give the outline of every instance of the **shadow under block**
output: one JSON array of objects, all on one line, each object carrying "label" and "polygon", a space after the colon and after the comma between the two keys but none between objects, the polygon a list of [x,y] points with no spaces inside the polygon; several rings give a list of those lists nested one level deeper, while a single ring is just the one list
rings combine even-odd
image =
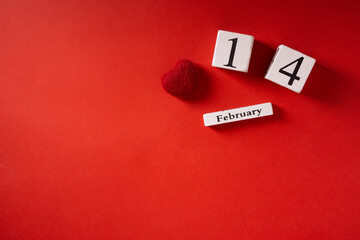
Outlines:
[{"label": "shadow under block", "polygon": [[270,102],[266,103],[255,105],[244,107],[221,111],[210,113],[205,114],[203,115],[204,123],[205,126],[211,126],[216,125],[233,122],[250,119],[266,116],[273,115],[273,110],[272,105]]},{"label": "shadow under block", "polygon": [[308,56],[288,47],[284,45],[280,45],[271,63],[265,76],[265,78],[271,81],[289,89],[298,93],[300,93],[302,90],[315,63],[315,59]]},{"label": "shadow under block", "polygon": [[249,67],[250,59],[254,40],[254,36],[219,30],[217,36],[217,38],[213,57],[212,66],[227,69],[236,71],[247,72]]}]

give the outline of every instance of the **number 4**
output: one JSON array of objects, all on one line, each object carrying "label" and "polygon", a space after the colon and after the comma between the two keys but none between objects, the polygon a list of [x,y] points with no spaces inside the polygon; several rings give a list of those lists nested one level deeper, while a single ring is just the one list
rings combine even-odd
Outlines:
[{"label": "number 4", "polygon": [[[297,76],[297,74],[302,63],[304,59],[304,57],[301,57],[296,60],[283,67],[279,70],[279,72],[285,75],[290,77],[290,79],[288,83],[291,87],[294,81],[295,80],[300,80],[300,77]],[[296,65],[294,71],[291,73],[285,71],[284,69],[288,67],[296,62]]]}]

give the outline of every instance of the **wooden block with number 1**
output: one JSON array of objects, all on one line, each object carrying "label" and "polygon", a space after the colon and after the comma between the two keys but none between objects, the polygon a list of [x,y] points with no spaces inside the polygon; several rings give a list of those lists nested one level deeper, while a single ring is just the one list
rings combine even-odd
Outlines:
[{"label": "wooden block with number 1", "polygon": [[248,70],[254,40],[254,36],[220,30],[219,30],[217,36],[217,38],[213,57],[212,66],[227,69],[236,71],[247,72]]},{"label": "wooden block with number 1", "polygon": [[301,92],[314,65],[316,60],[308,56],[288,47],[284,45],[280,45],[277,50],[277,51],[267,72],[265,78],[280,85],[298,93]]}]

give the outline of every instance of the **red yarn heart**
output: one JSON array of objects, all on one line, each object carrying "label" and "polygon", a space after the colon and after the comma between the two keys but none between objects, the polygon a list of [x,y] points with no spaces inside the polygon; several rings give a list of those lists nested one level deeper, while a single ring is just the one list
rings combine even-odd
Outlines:
[{"label": "red yarn heart", "polygon": [[191,61],[187,60],[181,60],[177,62],[177,63],[174,69],[169,72],[164,74],[161,80],[162,86],[166,92],[172,95],[180,98],[187,99],[194,97],[195,94],[198,87],[198,79],[196,67]]}]

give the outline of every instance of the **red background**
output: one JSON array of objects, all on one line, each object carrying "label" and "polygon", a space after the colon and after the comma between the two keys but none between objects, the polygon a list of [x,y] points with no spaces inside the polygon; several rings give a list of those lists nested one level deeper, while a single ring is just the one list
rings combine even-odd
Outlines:
[{"label": "red background", "polygon": [[[354,1],[195,1],[186,0],[179,1],[51,0],[0,0],[0,9],[0,239],[100,239],[166,240],[273,239],[339,239],[356,240],[360,238],[359,137],[360,56],[359,5]],[[279,44],[284,44],[315,58],[317,62],[302,93],[298,94],[264,79],[265,72]],[[254,35],[255,41],[248,74],[210,67],[218,29]],[[183,101],[169,95],[161,88],[160,77],[175,65],[176,61],[184,58],[193,61],[202,69],[202,91],[194,101]],[[203,126],[202,113],[268,102],[274,103],[274,116],[209,128]]]}]

